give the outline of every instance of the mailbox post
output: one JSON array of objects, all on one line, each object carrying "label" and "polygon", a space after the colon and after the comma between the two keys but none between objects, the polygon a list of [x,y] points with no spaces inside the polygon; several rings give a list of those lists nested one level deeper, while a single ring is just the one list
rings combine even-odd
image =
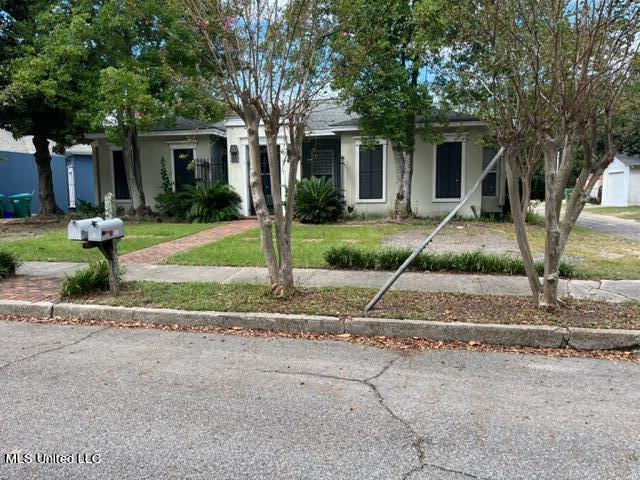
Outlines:
[{"label": "mailbox post", "polygon": [[98,248],[107,260],[109,269],[109,276],[110,292],[116,296],[119,292],[120,284],[118,260],[117,243],[120,239],[124,237],[124,224],[122,220],[118,218],[109,218],[105,220],[99,217],[81,220],[73,220],[68,225],[68,240],[82,241],[82,248]]}]

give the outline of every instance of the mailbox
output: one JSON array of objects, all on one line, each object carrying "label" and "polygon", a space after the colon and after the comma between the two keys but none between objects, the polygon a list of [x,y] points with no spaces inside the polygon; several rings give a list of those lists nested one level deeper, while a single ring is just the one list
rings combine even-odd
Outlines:
[{"label": "mailbox", "polygon": [[88,242],[103,242],[124,237],[124,224],[122,220],[118,218],[114,218],[112,219],[104,220],[100,219],[97,221],[92,222],[88,229]]},{"label": "mailbox", "polygon": [[72,220],[68,225],[67,231],[69,240],[80,241],[88,241],[88,231],[90,226],[95,222],[101,222],[104,220],[99,217],[95,217],[95,218],[79,220]]}]

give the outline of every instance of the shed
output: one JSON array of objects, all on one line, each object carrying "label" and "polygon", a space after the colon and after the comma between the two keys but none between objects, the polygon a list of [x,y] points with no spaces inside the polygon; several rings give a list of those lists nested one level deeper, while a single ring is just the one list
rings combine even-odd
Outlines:
[{"label": "shed", "polygon": [[619,206],[623,207],[632,206],[640,206],[640,156],[630,156],[622,154],[618,154],[610,165],[604,170],[603,177],[602,206]]}]

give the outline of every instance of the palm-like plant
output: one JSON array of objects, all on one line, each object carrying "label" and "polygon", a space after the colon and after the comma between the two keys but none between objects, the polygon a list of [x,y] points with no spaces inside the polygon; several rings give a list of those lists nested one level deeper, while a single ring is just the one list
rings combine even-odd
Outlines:
[{"label": "palm-like plant", "polygon": [[333,186],[328,179],[324,178],[311,177],[298,182],[295,199],[295,207],[294,212],[296,217],[303,223],[319,224],[335,222],[343,217],[345,213],[346,202],[341,191]]}]

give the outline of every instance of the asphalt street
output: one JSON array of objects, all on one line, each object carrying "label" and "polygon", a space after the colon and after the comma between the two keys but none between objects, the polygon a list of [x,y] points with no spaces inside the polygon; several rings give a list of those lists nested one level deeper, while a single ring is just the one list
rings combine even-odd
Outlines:
[{"label": "asphalt street", "polygon": [[636,364],[584,359],[562,359],[539,356],[438,350],[408,354],[340,342],[277,339],[154,330],[0,322],[0,479],[455,479],[640,479],[640,367]]}]

